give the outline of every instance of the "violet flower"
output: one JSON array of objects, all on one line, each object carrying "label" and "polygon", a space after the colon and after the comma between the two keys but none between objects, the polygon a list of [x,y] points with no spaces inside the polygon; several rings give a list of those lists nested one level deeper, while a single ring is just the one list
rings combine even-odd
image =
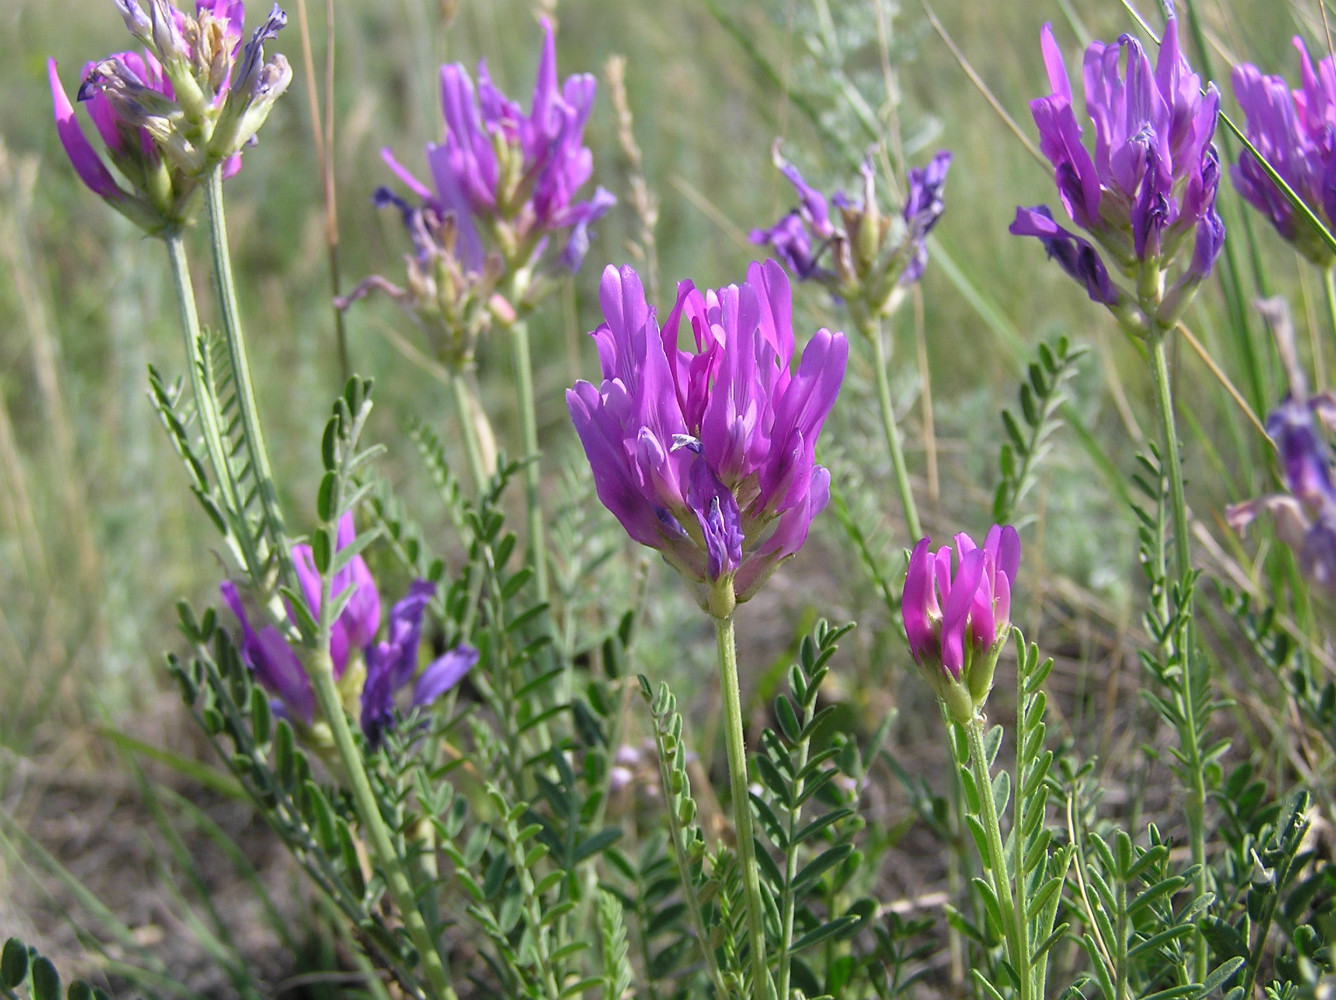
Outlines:
[{"label": "violet flower", "polygon": [[550,235],[563,232],[560,262],[571,271],[579,268],[588,247],[589,227],[615,203],[615,198],[600,186],[588,201],[575,201],[576,192],[592,177],[592,154],[583,144],[583,131],[593,105],[596,83],[592,74],[575,74],[558,87],[553,30],[544,18],[544,42],[529,115],[493,86],[485,61],[479,62],[477,91],[465,67],[456,63],[441,68],[442,104],[446,127],[444,142],[427,146],[427,161],[436,190],[425,187],[385,149],[382,156],[404,183],[441,217],[453,215],[458,231],[458,254],[471,270],[482,271],[484,260],[483,231],[491,234],[511,269],[521,269],[542,254]]},{"label": "violet flower", "polygon": [[[828,200],[806,182],[796,167],[781,158],[776,144],[774,159],[799,196],[799,204],[769,229],[754,229],[750,235],[751,242],[768,247],[800,281],[812,280],[827,286],[836,297],[847,301],[875,316],[892,311],[902,289],[920,280],[926,267],[928,253],[925,240],[944,212],[943,190],[951,159],[950,151],[939,151],[926,167],[911,169],[907,177],[908,197],[899,215],[882,217],[877,206],[874,169],[870,156],[861,167],[863,186],[861,200],[851,200],[838,191]],[[838,222],[831,217],[830,205],[838,211]]]},{"label": "violet flower", "polygon": [[163,0],[153,0],[147,15],[135,0],[116,0],[129,31],[147,47],[143,53],[121,52],[86,65],[76,99],[86,104],[106,156],[125,182],[123,187],[84,133],[52,58],[47,65],[59,138],[80,179],[95,193],[148,232],[158,234],[188,221],[195,193],[206,174],[220,164],[226,178],[240,169],[240,149],[253,139],[276,99],[290,83],[291,71],[283,55],[264,62],[263,47],[283,26],[287,18],[277,6],[243,47],[244,8],[240,0],[200,0],[192,17]]},{"label": "violet flower", "polygon": [[499,254],[494,251],[484,255],[481,270],[476,270],[461,256],[459,216],[444,211],[439,201],[428,198],[419,205],[411,204],[383,186],[372,195],[377,206],[391,206],[399,211],[415,252],[406,256],[406,287],[400,287],[379,274],[364,278],[349,294],[335,299],[334,305],[342,311],[372,292],[385,293],[419,323],[437,360],[451,372],[459,373],[472,365],[478,340],[490,327],[496,315],[508,320],[514,316],[508,304],[494,291],[505,270]]},{"label": "violet flower", "polygon": [[[1316,73],[1301,38],[1292,39],[1301,59],[1301,88],[1291,91],[1282,77],[1263,74],[1250,63],[1236,67],[1231,75],[1235,95],[1246,118],[1246,137],[1277,174],[1331,232],[1336,219],[1336,141],[1332,138],[1336,122],[1336,68],[1330,55],[1320,61]],[[1247,201],[1269,218],[1280,235],[1311,260],[1323,267],[1330,267],[1336,259],[1329,244],[1297,210],[1284,191],[1267,175],[1257,157],[1245,149],[1231,171],[1235,187]]]},{"label": "violet flower", "polygon": [[[699,601],[716,617],[724,617],[755,593],[780,562],[799,551],[813,518],[829,501],[829,473],[814,462],[815,441],[840,389],[849,350],[845,336],[822,329],[811,338],[795,371],[790,371],[794,350],[789,281],[777,262],[751,263],[746,282],[700,293],[690,282],[681,282],[673,310],[661,331],[634,269],[607,267],[599,291],[606,322],[593,331],[604,373],[601,387],[581,380],[567,393],[568,406],[594,473],[598,496],[636,542],[655,548],[696,588]],[[695,345],[695,353],[678,348],[679,326],[684,317]]]},{"label": "violet flower", "polygon": [[[1088,242],[1056,224],[1046,206],[1018,208],[1011,233],[1038,237],[1065,270],[1082,283],[1093,300],[1110,307],[1129,329],[1170,328],[1186,306],[1197,284],[1208,275],[1222,246],[1225,230],[1215,207],[1220,173],[1213,139],[1220,99],[1213,85],[1202,95],[1200,82],[1179,51],[1176,18],[1169,17],[1154,68],[1138,40],[1124,34],[1116,44],[1092,43],[1084,58],[1085,109],[1095,129],[1094,156],[1083,145],[1083,129],[1074,110],[1072,86],[1050,24],[1041,32],[1041,46],[1053,94],[1030,102],[1043,153],[1053,165],[1060,197],[1070,218],[1092,238]],[[1168,273],[1189,240],[1192,253],[1168,282]]]},{"label": "violet flower", "polygon": [[1336,589],[1336,485],[1333,481],[1333,456],[1329,441],[1330,428],[1336,427],[1336,397],[1325,393],[1309,398],[1289,396],[1268,417],[1266,429],[1278,449],[1282,474],[1288,493],[1267,495],[1227,507],[1226,520],[1238,532],[1264,512],[1272,517],[1278,538],[1298,554],[1303,574],[1327,589]]},{"label": "violet flower", "polygon": [[953,546],[942,546],[935,554],[930,549],[930,538],[921,538],[910,556],[902,600],[902,614],[911,653],[957,722],[966,723],[981,709],[989,693],[998,656],[1008,637],[1011,588],[1019,568],[1020,546],[1017,531],[1011,526],[993,525],[981,549],[964,533],[956,534]]},{"label": "violet flower", "polygon": [[[364,559],[358,554],[330,580],[331,599],[337,599],[351,588],[353,592],[332,627],[329,650],[335,678],[345,697],[355,696],[360,682],[361,726],[371,745],[377,746],[393,718],[395,692],[415,681],[423,615],[437,585],[421,579],[411,584],[409,594],[390,610],[387,640],[377,642],[381,616],[380,595]],[[261,685],[277,697],[276,708],[304,726],[313,726],[316,705],[313,688],[299,655],[274,624],[254,630],[235,585],[229,580],[219,585],[222,596],[242,626],[241,656]],[[424,707],[455,685],[478,660],[478,651],[462,644],[434,661],[417,676],[410,706]],[[311,615],[319,615],[321,586],[310,545],[296,545],[291,552],[302,593]],[[356,536],[351,512],[339,521],[336,547],[343,550]]]},{"label": "violet flower", "polygon": [[378,746],[385,732],[394,722],[395,692],[413,683],[410,708],[424,707],[458,684],[479,659],[478,650],[466,645],[461,645],[439,657],[423,670],[414,683],[417,667],[423,614],[436,589],[436,584],[419,579],[410,586],[409,594],[395,605],[391,612],[387,640],[365,646],[366,678],[361,695],[362,709],[361,724],[371,746]]}]

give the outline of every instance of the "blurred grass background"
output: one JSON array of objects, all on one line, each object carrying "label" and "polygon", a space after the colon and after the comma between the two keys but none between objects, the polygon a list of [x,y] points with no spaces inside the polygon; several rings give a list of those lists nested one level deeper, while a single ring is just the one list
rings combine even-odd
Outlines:
[{"label": "blurred grass background", "polygon": [[[906,163],[919,166],[939,147],[955,152],[935,256],[917,298],[898,315],[895,378],[926,523],[936,535],[985,529],[1002,430],[997,411],[1014,403],[1018,375],[1037,342],[1064,333],[1092,349],[1073,394],[1089,443],[1064,430],[1031,503],[1022,625],[1053,624],[1052,647],[1070,639],[1070,682],[1079,693],[1107,683],[1089,650],[1117,644],[1089,637],[1136,627],[1142,590],[1132,517],[1090,452],[1125,471],[1154,423],[1150,387],[1136,350],[1040,249],[1005,232],[1017,204],[1056,203],[1051,180],[983,100],[919,7],[871,0],[566,0],[548,3],[339,0],[337,5],[336,158],[344,289],[373,271],[399,281],[405,242],[396,216],[372,209],[371,191],[391,179],[378,154],[383,146],[423,175],[422,146],[441,137],[436,66],[485,56],[500,87],[527,107],[540,36],[536,13],[557,15],[559,74],[588,71],[600,76],[600,93],[588,134],[598,181],[621,199],[598,231],[583,269],[533,322],[544,470],[559,482],[575,447],[561,390],[597,369],[584,333],[598,322],[597,281],[604,262],[630,262],[639,232],[603,70],[612,55],[626,56],[626,84],[648,183],[661,204],[656,239],[664,309],[679,278],[708,287],[739,280],[756,252],[745,233],[773,222],[794,200],[769,155],[774,138],[823,191],[852,184],[869,135],[847,100],[858,92],[878,130],[899,127]],[[176,644],[174,601],[212,602],[224,565],[145,395],[145,365],[180,373],[182,353],[161,245],[141,236],[78,184],[52,128],[44,60],[54,54],[72,92],[84,61],[125,46],[126,35],[112,3],[6,0],[0,7],[0,335],[0,765],[0,778],[20,760],[98,764],[89,728],[106,719],[124,725],[161,706],[161,653]],[[227,193],[231,236],[261,403],[292,522],[303,527],[312,508],[323,414],[340,385],[320,195],[295,10],[279,42],[298,74]],[[939,21],[1024,132],[1034,138],[1027,100],[1048,92],[1037,43],[1041,23],[1052,20],[1075,73],[1084,42],[1131,30],[1129,14],[1114,0],[994,4],[935,0]],[[1271,488],[1264,441],[1180,340],[1178,377],[1195,515],[1226,555],[1243,553],[1218,516],[1224,504]],[[428,526],[440,519],[401,424],[409,414],[447,431],[452,414],[445,389],[384,336],[389,327],[414,340],[410,322],[387,301],[367,301],[347,316],[353,369],[378,379],[377,435],[392,447],[382,469]],[[811,549],[777,578],[781,609],[757,612],[750,629],[766,657],[779,654],[800,626],[785,616],[807,609],[835,617],[883,616],[829,514]],[[1218,79],[1240,58],[1298,80],[1289,37],[1323,38],[1317,4],[1214,0],[1197,4]],[[830,465],[862,469],[856,504],[898,551],[910,545],[893,507],[865,358],[856,350],[848,385],[829,426]],[[1186,318],[1231,380],[1243,387],[1255,374],[1270,406],[1283,393],[1260,322],[1250,324],[1262,371],[1246,372],[1214,277]],[[1323,330],[1312,360],[1321,372],[1332,362],[1319,284],[1261,220],[1252,220],[1271,291],[1289,294],[1301,331]],[[518,437],[503,339],[479,356],[484,402],[512,454]],[[856,703],[898,698],[900,667],[870,655],[842,682]],[[815,289],[794,288],[804,328],[841,325],[841,313]],[[689,611],[663,570],[664,620],[677,629]],[[1236,199],[1227,179],[1220,188],[1236,249],[1247,264]],[[317,66],[324,60],[324,4],[310,5]],[[684,671],[680,645],[661,653],[663,670]],[[933,410],[929,426],[918,401],[925,371]],[[1249,272],[1242,295],[1258,292]]]}]

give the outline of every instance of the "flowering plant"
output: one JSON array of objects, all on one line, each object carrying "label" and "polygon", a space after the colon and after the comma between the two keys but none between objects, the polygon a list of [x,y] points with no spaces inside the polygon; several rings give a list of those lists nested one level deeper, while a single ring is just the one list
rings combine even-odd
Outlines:
[{"label": "flowering plant", "polygon": [[386,149],[381,154],[398,177],[438,217],[453,215],[457,229],[457,254],[469,270],[482,271],[484,260],[483,232],[488,233],[512,272],[532,266],[542,254],[550,236],[564,231],[559,261],[570,270],[578,269],[588,248],[588,228],[616,202],[612,195],[600,186],[588,201],[575,201],[575,194],[592,177],[593,155],[583,144],[583,131],[593,105],[596,83],[591,74],[575,74],[558,86],[552,24],[545,20],[543,45],[529,114],[493,85],[485,60],[479,62],[477,90],[463,65],[452,64],[441,67],[441,92],[446,131],[443,142],[427,146],[426,157],[435,190],[422,183]]},{"label": "flowering plant", "polygon": [[[852,200],[839,190],[829,200],[805,181],[796,166],[781,159],[777,145],[774,154],[778,166],[797,191],[800,203],[769,229],[754,229],[750,235],[752,243],[767,245],[800,281],[813,280],[828,287],[834,295],[850,303],[851,308],[875,316],[892,311],[903,288],[921,280],[929,257],[925,240],[944,212],[943,192],[952,154],[945,150],[939,151],[926,167],[911,169],[907,177],[908,195],[900,213],[887,216],[880,214],[875,187],[875,170],[870,153],[861,166],[862,200]],[[831,219],[831,204],[838,213],[838,221]]]},{"label": "flowering plant", "polygon": [[956,721],[966,724],[982,709],[992,685],[997,659],[1006,643],[1010,624],[1011,588],[1019,568],[1020,548],[1018,533],[1012,526],[992,525],[981,548],[965,533],[956,534],[953,545],[944,545],[933,554],[929,537],[921,538],[911,554],[903,592],[902,613],[911,654]]},{"label": "flowering plant", "polygon": [[[1138,40],[1125,34],[1115,44],[1094,41],[1084,57],[1085,105],[1095,133],[1095,155],[1086,150],[1065,63],[1049,24],[1041,31],[1041,47],[1053,93],[1030,102],[1043,153],[1053,165],[1060,198],[1071,219],[1093,239],[1093,243],[1059,225],[1046,205],[1018,209],[1011,233],[1038,238],[1066,272],[1084,285],[1091,299],[1110,308],[1130,331],[1144,333],[1149,327],[1170,328],[1213,265],[1223,245],[1224,226],[1215,208],[1220,172],[1213,140],[1220,97],[1212,84],[1205,91],[1179,50],[1177,19],[1169,17],[1154,68]],[[1166,281],[1183,245],[1192,242],[1191,257]]]},{"label": "flowering plant", "polygon": [[1318,233],[1264,169],[1258,154],[1329,231],[1336,219],[1336,142],[1333,138],[1333,127],[1336,123],[1336,62],[1330,54],[1319,62],[1316,73],[1303,41],[1297,37],[1292,40],[1301,60],[1301,87],[1292,91],[1281,76],[1262,74],[1252,63],[1235,66],[1231,77],[1236,98],[1246,117],[1246,135],[1258,155],[1245,150],[1230,171],[1236,188],[1248,202],[1268,217],[1279,234],[1319,266],[1330,267],[1336,258],[1328,241]]},{"label": "flowering plant", "polygon": [[[599,497],[636,542],[655,548],[697,589],[700,603],[720,618],[753,595],[780,562],[796,553],[829,496],[829,473],[813,461],[817,437],[839,391],[848,355],[845,336],[820,329],[804,350],[796,372],[789,370],[795,349],[789,284],[782,268],[772,261],[750,265],[745,283],[699,293],[691,282],[683,282],[667,322],[661,330],[634,269],[607,267],[599,291],[605,320],[594,332],[604,373],[600,387],[581,380],[567,393],[568,406],[593,470]],[[685,318],[696,353],[678,349],[679,326]]]},{"label": "flowering plant", "polygon": [[85,103],[108,158],[130,187],[122,188],[85,135],[51,58],[47,65],[59,137],[78,175],[92,191],[151,234],[180,225],[190,217],[195,193],[208,171],[220,166],[227,177],[239,170],[241,148],[252,142],[275,102],[291,81],[291,70],[284,55],[265,62],[263,48],[287,22],[278,5],[243,47],[244,4],[239,0],[198,0],[194,17],[161,0],[153,0],[147,15],[135,0],[117,0],[128,30],[147,47],[143,53],[121,52],[86,65],[76,99]]},{"label": "flowering plant", "polygon": [[[413,581],[406,596],[391,608],[386,640],[377,641],[381,617],[381,602],[378,589],[360,553],[332,576],[330,597],[343,605],[331,628],[329,649],[334,673],[345,702],[360,703],[361,728],[372,747],[379,743],[385,730],[393,724],[396,691],[412,683],[411,708],[425,707],[457,684],[478,661],[478,652],[465,644],[447,652],[418,673],[422,618],[437,586],[426,580]],[[235,584],[227,580],[219,586],[225,600],[242,626],[241,656],[262,686],[277,697],[275,708],[309,730],[315,723],[315,693],[300,656],[275,625],[264,625],[257,631],[251,623]],[[293,562],[307,606],[313,616],[320,615],[321,583],[309,544],[293,546]],[[337,548],[347,548],[355,534],[351,512],[338,522]],[[289,620],[297,624],[289,608]]]}]

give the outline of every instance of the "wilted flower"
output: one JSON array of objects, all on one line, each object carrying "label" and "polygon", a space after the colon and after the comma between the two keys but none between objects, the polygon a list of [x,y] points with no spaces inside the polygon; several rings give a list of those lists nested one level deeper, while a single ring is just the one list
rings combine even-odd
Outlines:
[{"label": "wilted flower", "polygon": [[1266,428],[1279,453],[1281,470],[1289,494],[1270,494],[1227,507],[1226,519],[1236,531],[1241,531],[1257,516],[1266,512],[1272,516],[1278,538],[1298,554],[1303,573],[1324,587],[1336,589],[1336,492],[1330,436],[1336,425],[1336,396],[1326,392],[1309,397],[1306,377],[1299,361],[1293,326],[1283,299],[1259,301],[1258,308],[1273,333],[1289,384],[1289,393],[1268,419]]},{"label": "wilted flower", "polygon": [[491,252],[483,257],[480,271],[460,256],[458,216],[442,212],[441,202],[427,195],[419,208],[412,205],[383,186],[372,196],[377,205],[398,208],[416,252],[405,256],[407,268],[406,287],[401,288],[380,275],[373,275],[360,282],[349,295],[335,299],[336,308],[344,309],[374,290],[388,294],[420,324],[437,359],[454,373],[471,366],[478,338],[489,328],[495,311],[505,318],[514,318],[508,303],[493,293],[504,269],[499,253]]},{"label": "wilted flower", "polygon": [[1305,400],[1287,397],[1267,419],[1267,431],[1278,448],[1283,476],[1289,493],[1267,495],[1226,508],[1226,520],[1238,532],[1264,511],[1272,516],[1278,538],[1298,554],[1303,573],[1326,588],[1336,588],[1336,488],[1333,484],[1332,452],[1327,438],[1336,423],[1336,396],[1324,394]]},{"label": "wilted flower", "polygon": [[902,601],[902,613],[912,655],[956,720],[965,724],[982,708],[991,688],[997,659],[1008,637],[1011,588],[1019,568],[1020,546],[1017,531],[1011,526],[993,525],[981,549],[965,533],[956,534],[954,549],[949,545],[931,553],[929,537],[919,540],[910,557]]},{"label": "wilted flower", "polygon": [[[700,293],[690,282],[680,283],[676,304],[661,331],[634,269],[607,267],[599,291],[606,321],[594,332],[604,373],[601,387],[580,380],[567,394],[568,405],[594,473],[598,496],[637,542],[656,548],[697,589],[699,601],[715,616],[724,617],[753,594],[781,561],[799,551],[813,518],[829,500],[829,473],[813,462],[816,439],[840,388],[849,351],[844,335],[820,329],[805,348],[796,372],[789,371],[794,350],[789,281],[777,262],[750,264],[746,283]],[[685,317],[695,344],[695,354],[678,348],[679,322]]]},{"label": "wilted flower", "polygon": [[263,47],[284,25],[287,17],[277,6],[243,47],[244,8],[241,0],[200,0],[193,18],[163,0],[152,0],[149,15],[133,0],[116,0],[128,28],[146,47],[145,53],[123,52],[86,65],[77,98],[87,106],[108,158],[127,184],[123,187],[87,139],[60,79],[54,58],[47,63],[59,137],[78,175],[90,189],[151,234],[182,224],[188,217],[195,191],[208,172],[221,165],[226,177],[240,169],[240,149],[251,141],[292,76],[283,55],[264,63]]},{"label": "wilted flower", "polygon": [[[378,744],[386,727],[393,722],[394,693],[416,679],[411,706],[422,707],[456,684],[478,659],[478,652],[463,644],[441,656],[416,676],[422,617],[437,585],[423,580],[413,582],[408,595],[390,610],[387,641],[376,642],[381,616],[380,594],[364,560],[357,554],[330,581],[331,601],[351,588],[352,593],[330,630],[330,654],[334,675],[344,699],[360,699],[362,729],[373,746]],[[235,584],[225,580],[219,590],[242,626],[241,655],[259,683],[277,697],[282,711],[307,727],[313,725],[316,707],[314,689],[299,656],[275,625],[265,625],[257,632],[251,624]],[[297,576],[309,612],[318,618],[321,600],[321,585],[310,545],[297,545],[291,550]],[[350,545],[355,535],[351,512],[341,518],[337,533],[337,549]]]},{"label": "wilted flower", "polygon": [[483,245],[479,227],[491,233],[510,268],[524,267],[542,253],[549,236],[564,230],[561,262],[572,271],[578,268],[588,248],[588,227],[616,202],[611,194],[599,187],[589,201],[574,201],[576,193],[592,176],[592,154],[583,144],[583,130],[592,108],[597,83],[591,74],[576,74],[558,88],[553,31],[544,19],[545,38],[529,115],[493,86],[485,61],[479,62],[477,93],[466,69],[458,63],[441,67],[442,103],[446,127],[444,142],[427,146],[427,160],[437,191],[431,192],[398,163],[387,149],[382,155],[403,181],[442,217],[453,214],[457,231],[458,256],[475,272],[483,269]]},{"label": "wilted flower", "polygon": [[[862,165],[863,188],[861,200],[851,200],[838,191],[829,200],[805,182],[797,167],[783,160],[776,144],[774,160],[799,194],[799,205],[768,230],[756,229],[750,234],[751,242],[768,246],[799,280],[815,280],[829,287],[832,293],[875,316],[893,310],[899,290],[921,279],[928,255],[925,239],[944,211],[943,190],[951,159],[950,151],[939,151],[927,167],[909,170],[907,201],[898,215],[881,216],[875,193],[875,170],[870,157]],[[839,212],[838,223],[831,218],[830,204]]]},{"label": "wilted flower", "polygon": [[[1248,140],[1280,177],[1330,230],[1336,217],[1336,95],[1336,65],[1330,55],[1320,61],[1316,73],[1301,38],[1292,39],[1301,59],[1301,88],[1292,92],[1282,77],[1262,74],[1254,65],[1244,64],[1233,69],[1232,80],[1236,97],[1245,115]],[[1321,267],[1331,267],[1335,255],[1312,225],[1298,213],[1288,197],[1265,172],[1257,157],[1245,149],[1231,172],[1236,188],[1252,205],[1269,217],[1279,234]]]},{"label": "wilted flower", "polygon": [[[1125,325],[1142,333],[1151,323],[1162,329],[1173,326],[1196,286],[1209,273],[1223,243],[1224,228],[1215,207],[1219,180],[1218,156],[1212,143],[1220,97],[1212,85],[1203,96],[1199,77],[1190,70],[1178,47],[1176,18],[1169,17],[1154,68],[1138,40],[1124,34],[1116,44],[1092,43],[1084,59],[1085,104],[1095,132],[1094,158],[1084,146],[1065,63],[1048,24],[1041,33],[1041,48],[1054,94],[1030,102],[1043,153],[1053,165],[1060,196],[1069,216],[1092,237],[1093,244],[1056,224],[1046,206],[1018,209],[1011,233],[1038,237],[1061,266],[1084,285],[1093,300],[1110,307]],[[1169,285],[1167,272],[1190,237],[1193,244],[1190,258]]]}]

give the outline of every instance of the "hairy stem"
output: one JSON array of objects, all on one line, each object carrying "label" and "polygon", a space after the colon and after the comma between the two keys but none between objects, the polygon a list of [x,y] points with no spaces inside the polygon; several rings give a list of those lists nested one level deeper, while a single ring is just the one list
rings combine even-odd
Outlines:
[{"label": "hairy stem", "polygon": [[191,278],[182,235],[172,231],[165,238],[177,299],[189,377],[195,402],[197,418],[216,486],[220,494],[232,545],[252,584],[263,584],[265,557],[256,549],[254,537],[244,519],[239,490],[233,476],[223,432],[223,421],[217,409],[217,402],[205,382],[200,328]]},{"label": "hairy stem", "polygon": [[517,398],[520,412],[523,447],[527,461],[524,472],[530,546],[537,594],[540,603],[548,600],[545,533],[541,501],[541,473],[530,343],[527,323],[521,319],[511,324],[511,329]]},{"label": "hairy stem", "polygon": [[437,948],[416,904],[413,889],[383,818],[360,753],[352,734],[335,683],[328,639],[330,623],[326,623],[327,613],[323,610],[330,607],[330,578],[326,576],[322,579],[322,644],[315,654],[315,666],[309,673],[322,716],[330,727],[336,750],[352,793],[360,824],[419,957],[427,983],[435,1000],[457,1000]]},{"label": "hairy stem", "polygon": [[252,383],[228,247],[222,191],[222,170],[219,166],[211,172],[205,186],[210,248],[222,322],[233,379],[233,386],[244,445],[261,503],[263,520],[272,556],[277,560],[280,582],[295,587],[296,578],[292,563],[289,544],[261,426]]},{"label": "hairy stem", "polygon": [[[1183,757],[1183,769],[1189,786],[1185,814],[1189,829],[1193,864],[1197,866],[1195,889],[1198,898],[1204,898],[1209,889],[1204,826],[1206,790],[1196,715],[1196,669],[1190,621],[1192,616],[1192,590],[1185,588],[1181,613],[1190,620],[1178,653],[1182,663],[1182,682],[1177,695],[1182,722],[1179,735]],[[1165,332],[1157,329],[1151,332],[1150,347],[1158,414],[1160,420],[1174,528],[1175,579],[1186,583],[1191,571],[1190,543],[1182,466],[1179,451],[1165,343]],[[1207,967],[1206,942],[1199,925],[1194,937],[1194,979],[1199,982],[1205,978]]]},{"label": "hairy stem", "polygon": [[747,777],[745,744],[733,616],[715,618],[726,733],[726,745],[739,865],[746,900],[752,971],[752,995],[755,1000],[767,1000],[768,975],[764,929],[764,916],[755,851],[750,794]]},{"label": "hairy stem", "polygon": [[1028,934],[1013,894],[1004,841],[1001,832],[984,741],[985,720],[977,714],[966,727],[969,752],[969,765],[972,772],[979,802],[980,819],[984,832],[988,856],[985,860],[990,883],[998,903],[1009,958],[1020,979],[1020,1000],[1033,1000],[1031,986]]}]

